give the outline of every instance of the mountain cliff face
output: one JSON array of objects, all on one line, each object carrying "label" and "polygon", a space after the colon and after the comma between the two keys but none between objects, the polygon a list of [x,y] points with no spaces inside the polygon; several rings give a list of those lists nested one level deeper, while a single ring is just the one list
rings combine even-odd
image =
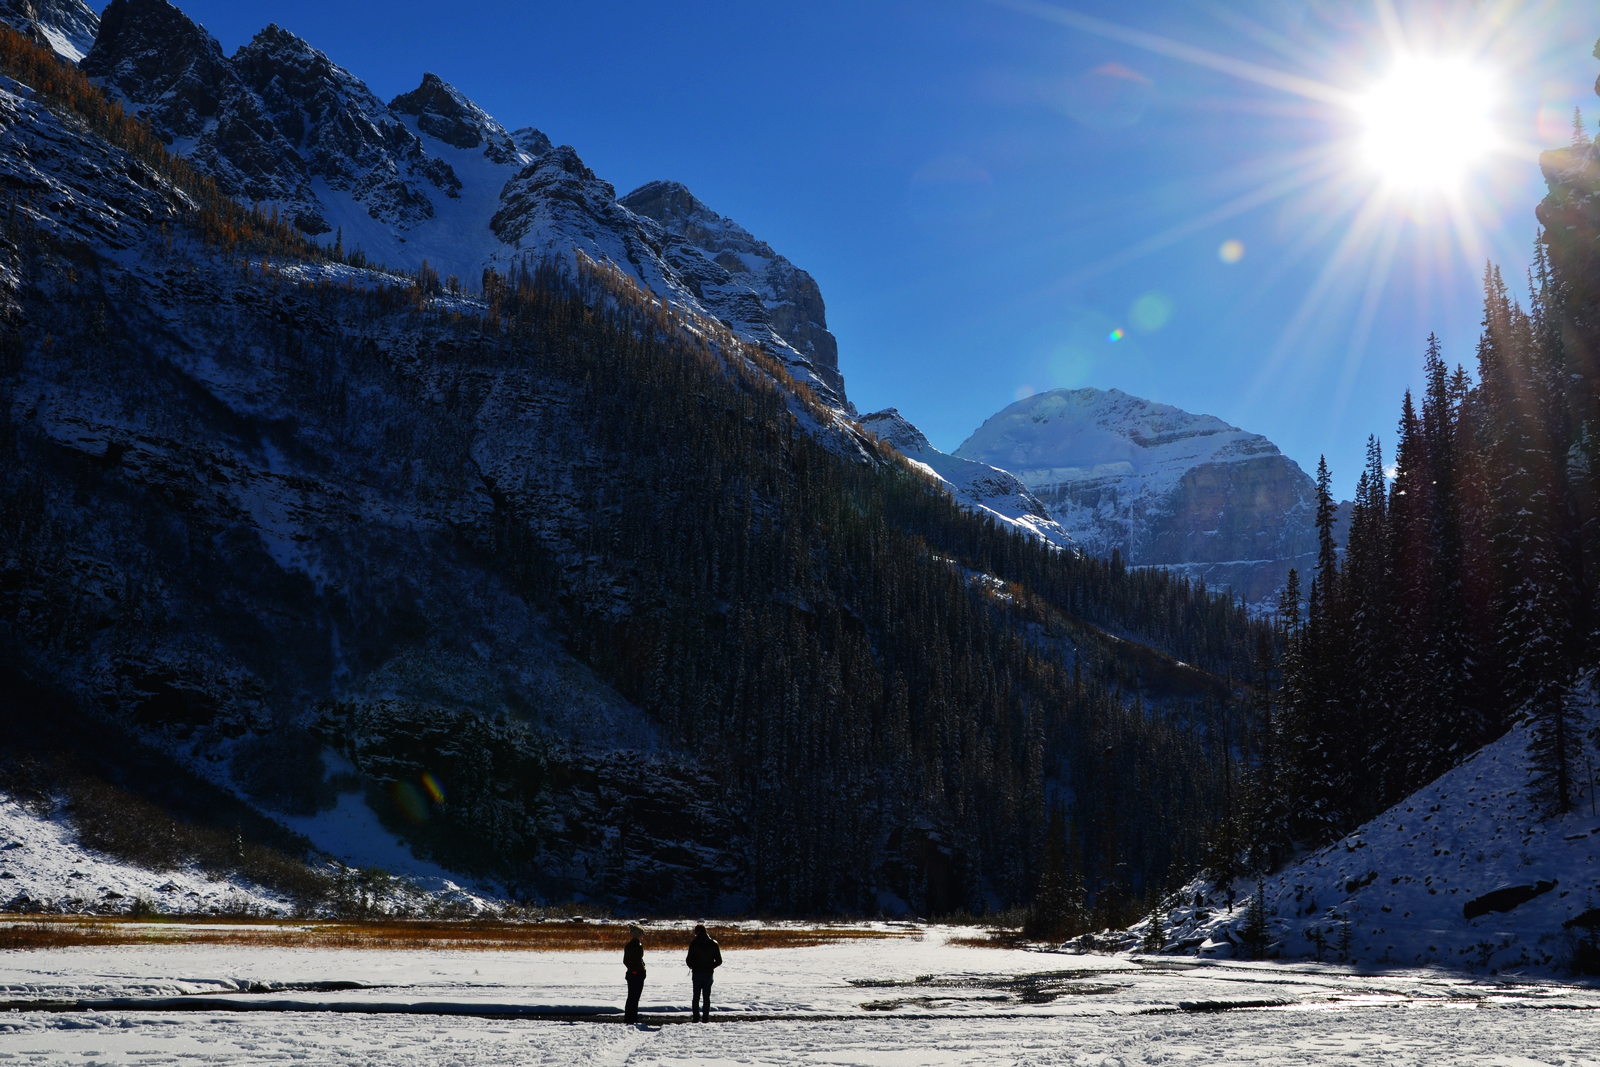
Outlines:
[{"label": "mountain cliff face", "polygon": [[823,299],[814,279],[732,220],[711,210],[677,182],[658,181],[645,184],[621,199],[623,205],[638,214],[653,219],[685,243],[671,246],[671,262],[696,295],[721,318],[747,333],[774,332],[808,360],[812,369],[840,397],[844,397],[844,383],[838,369],[837,341],[827,329]]},{"label": "mountain cliff face", "polygon": [[[628,205],[618,204],[614,187],[596,176],[569,146],[556,147],[532,126],[509,132],[452,86],[430,72],[416,89],[384,104],[364,83],[306,42],[274,24],[228,58],[213,37],[165,0],[112,0],[81,68],[153,125],[165,140],[240,202],[268,204],[298,229],[325,244],[361,250],[369,260],[412,271],[423,265],[476,289],[486,268],[504,275],[554,260],[576,271],[575,252],[615,264],[654,292],[689,310],[722,320],[743,339],[766,346],[834,407],[847,407],[834,338],[826,330],[821,296],[813,280],[747,232],[693,200],[688,216],[671,207],[668,198],[645,196]],[[705,240],[715,230],[714,249],[684,236],[691,230]],[[713,261],[723,251],[737,271]]]},{"label": "mountain cliff face", "polygon": [[0,19],[44,44],[62,57],[72,62],[79,62],[93,46],[100,19],[84,0],[0,0]]},{"label": "mountain cliff face", "polygon": [[954,455],[1013,471],[1087,553],[1108,556],[1114,549],[1130,565],[1161,565],[1204,581],[1213,588],[1230,588],[1252,605],[1271,601],[1284,582],[1289,566],[1307,567],[1315,555],[1315,494],[1311,479],[1268,440],[1205,415],[1197,415],[1112,390],[1084,389],[1043,392],[1007,407],[986,421]]},{"label": "mountain cliff face", "polygon": [[945,454],[932,447],[920,430],[900,415],[897,409],[891,408],[864,416],[859,420],[862,427],[892,445],[901,453],[940,481],[963,507],[977,514],[990,516],[1004,524],[1030,534],[1058,547],[1072,547],[1075,543],[1063,527],[1015,475],[990,465]]}]

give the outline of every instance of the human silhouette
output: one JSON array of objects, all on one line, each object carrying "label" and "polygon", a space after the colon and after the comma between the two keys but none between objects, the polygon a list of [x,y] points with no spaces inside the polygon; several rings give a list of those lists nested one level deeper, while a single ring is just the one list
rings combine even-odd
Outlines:
[{"label": "human silhouette", "polygon": [[642,943],[643,929],[637,925],[629,925],[631,939],[624,948],[623,957],[628,994],[625,1009],[625,1023],[636,1023],[638,1019],[638,1007],[646,974]]},{"label": "human silhouette", "polygon": [[695,1022],[709,1022],[710,998],[714,969],[723,963],[718,942],[710,938],[703,923],[694,926],[694,936],[687,951],[686,964],[691,971],[692,979],[692,1017]]}]

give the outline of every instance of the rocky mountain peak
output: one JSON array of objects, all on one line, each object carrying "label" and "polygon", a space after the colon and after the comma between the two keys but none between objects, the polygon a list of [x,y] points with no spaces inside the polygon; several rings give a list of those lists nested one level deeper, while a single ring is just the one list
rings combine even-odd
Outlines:
[{"label": "rocky mountain peak", "polygon": [[897,408],[891,408],[867,414],[859,420],[862,427],[892,445],[904,455],[920,456],[932,447],[923,432],[903,417]]},{"label": "rocky mountain peak", "polygon": [[525,153],[531,158],[535,158],[548,152],[552,149],[553,145],[549,137],[536,128],[530,126],[520,128],[511,132],[511,138],[516,147]]},{"label": "rocky mountain peak", "polygon": [[[526,162],[544,152],[524,152],[504,128],[457,89],[433,73],[426,73],[418,89],[396,97],[389,106],[394,113],[415,116],[418,130],[456,148],[468,150],[484,145],[484,155],[496,163]],[[545,138],[545,151],[550,146]]]},{"label": "rocky mountain peak", "polygon": [[93,45],[100,19],[84,0],[0,0],[0,20],[51,48],[59,55],[73,62],[80,62]]},{"label": "rocky mountain peak", "polygon": [[655,180],[635,189],[619,201],[629,210],[657,222],[680,243],[682,254],[668,258],[697,294],[723,320],[746,332],[769,329],[802,356],[805,368],[845,407],[843,378],[838,369],[837,341],[826,326],[825,306],[816,281],[733,220],[710,209],[679,182]]},{"label": "rocky mountain peak", "polygon": [[166,0],[113,0],[101,17],[95,42],[81,62],[81,69],[125,101],[170,144],[176,139],[196,137],[218,114],[225,100],[239,92],[238,78],[216,39]]},{"label": "rocky mountain peak", "polygon": [[[767,259],[777,259],[777,255],[766,242],[760,241],[733,220],[719,214],[697,199],[685,185],[674,181],[653,181],[637,188],[622,199],[622,204],[637,213],[658,221],[670,231],[683,237],[697,246],[712,252],[746,253]],[[738,255],[713,257],[726,268],[736,274],[750,269]]]}]

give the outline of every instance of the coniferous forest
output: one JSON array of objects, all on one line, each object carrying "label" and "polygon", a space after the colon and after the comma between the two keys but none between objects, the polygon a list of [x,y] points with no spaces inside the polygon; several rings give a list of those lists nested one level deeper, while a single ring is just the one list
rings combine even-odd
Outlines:
[{"label": "coniferous forest", "polygon": [[1290,574],[1273,635],[1257,649],[1255,730],[1249,742],[1246,798],[1238,811],[1239,854],[1254,868],[1268,868],[1299,846],[1335,840],[1450,768],[1527,716],[1539,802],[1552,814],[1570,810],[1592,771],[1592,746],[1573,707],[1578,687],[1587,685],[1596,650],[1596,598],[1600,569],[1600,262],[1595,243],[1600,212],[1596,149],[1579,117],[1571,146],[1541,158],[1550,193],[1540,205],[1532,269],[1517,293],[1493,264],[1485,268],[1481,333],[1472,359],[1452,365],[1435,337],[1427,339],[1421,395],[1404,395],[1391,454],[1372,436],[1348,517],[1346,545],[1334,543],[1335,505],[1326,462],[1317,470],[1319,554],[1313,574]]}]

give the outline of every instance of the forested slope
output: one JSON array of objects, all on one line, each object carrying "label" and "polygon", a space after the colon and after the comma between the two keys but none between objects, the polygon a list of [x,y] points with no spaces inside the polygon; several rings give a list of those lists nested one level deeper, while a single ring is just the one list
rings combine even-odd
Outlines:
[{"label": "forested slope", "polygon": [[0,391],[0,623],[14,670],[48,684],[266,811],[312,814],[352,788],[432,859],[528,897],[586,894],[640,907],[797,911],[979,908],[1031,900],[1052,797],[1070,802],[1071,843],[1095,904],[1110,918],[1185,875],[1203,856],[1228,786],[1231,684],[1246,677],[1257,631],[1237,605],[1175,579],[1047,548],[968,515],[893,452],[811,398],[770,355],[638,288],[607,265],[484,278],[481,293],[446,289],[429,270],[402,276],[351,264],[224,200],[69,70],[13,34],[4,41],[9,71],[39,84],[7,95],[5,273],[8,310]]}]

